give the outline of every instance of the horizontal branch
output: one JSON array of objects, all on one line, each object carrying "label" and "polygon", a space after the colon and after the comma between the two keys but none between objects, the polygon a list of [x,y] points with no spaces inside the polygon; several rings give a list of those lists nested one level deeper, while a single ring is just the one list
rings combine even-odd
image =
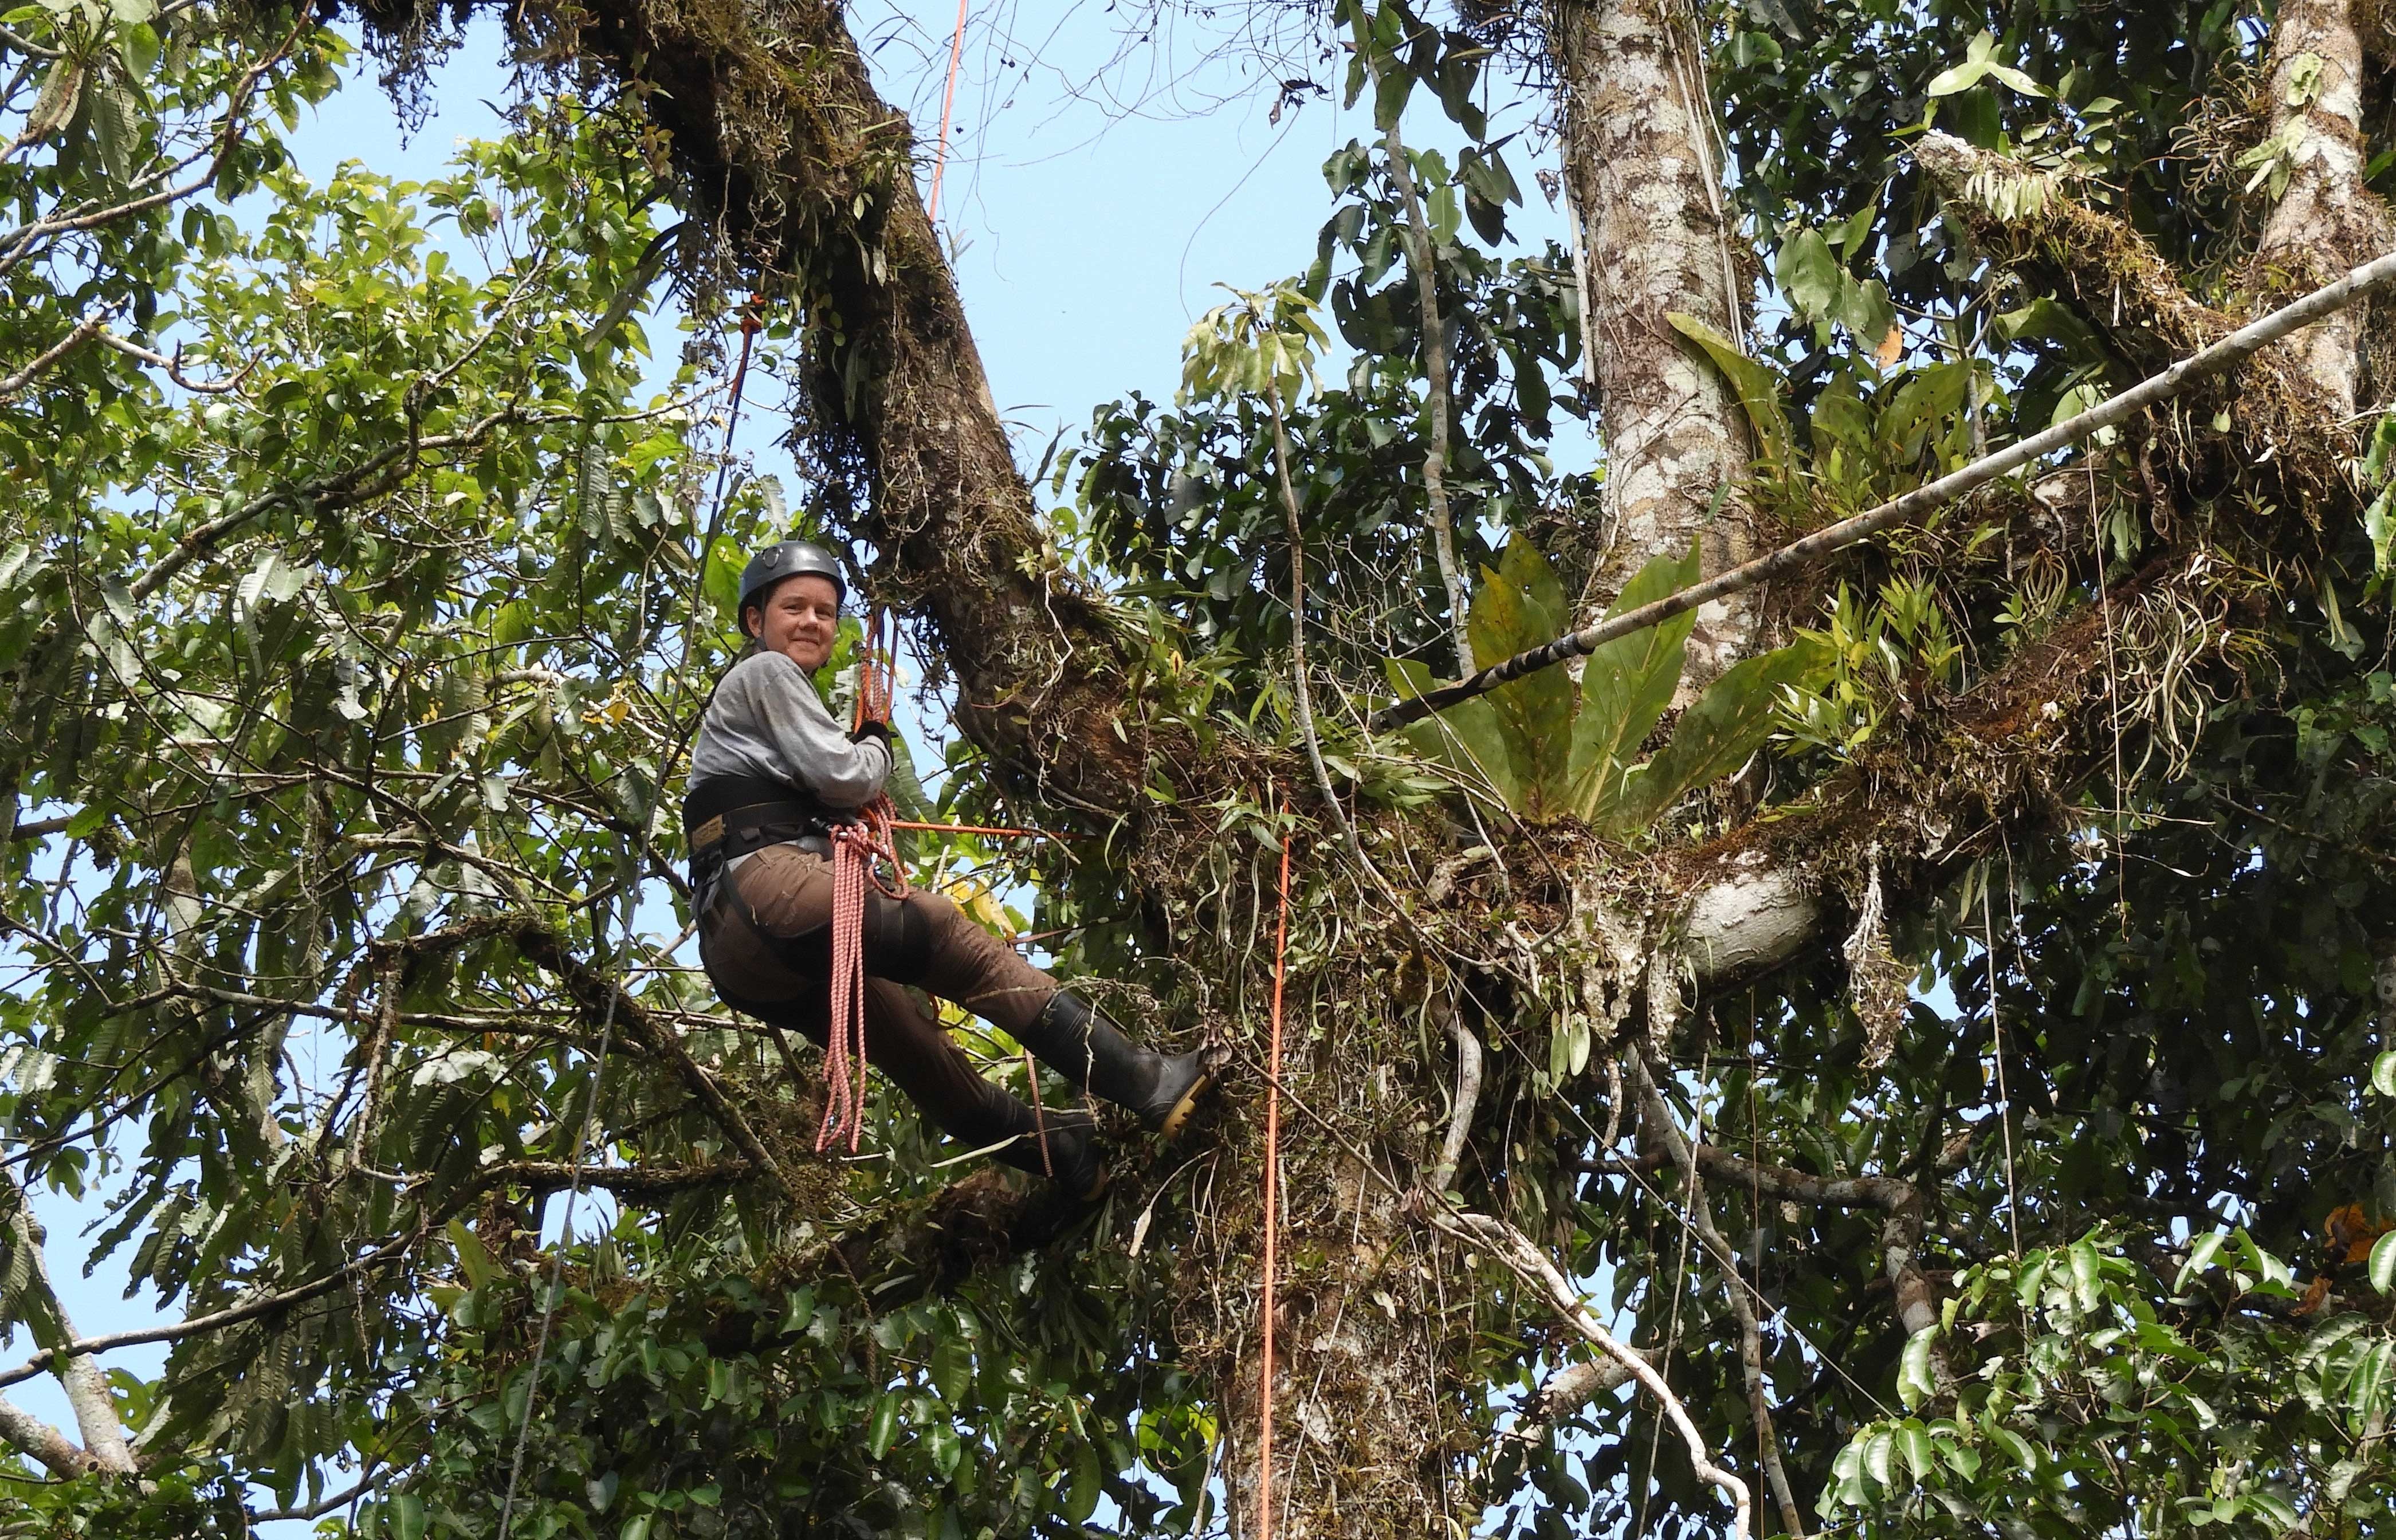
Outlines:
[{"label": "horizontal branch", "polygon": [[2260,350],[2396,282],[2396,251],[2353,269],[2342,277],[2241,328],[2085,412],[1879,506],[1817,531],[1696,585],[1501,661],[1467,678],[1383,709],[1368,719],[1373,731],[1390,731],[1478,696],[1524,675],[1592,652],[1603,644],[1790,572],[1930,511],[2180,393],[2191,385],[2234,368]]},{"label": "horizontal branch", "polygon": [[0,1440],[33,1457],[61,1479],[81,1476],[93,1468],[94,1461],[58,1427],[0,1397]]},{"label": "horizontal branch", "polygon": [[796,1200],[789,1180],[745,1118],[707,1070],[693,1059],[672,1029],[658,1021],[650,1012],[625,990],[568,953],[556,933],[535,920],[521,920],[512,926],[517,949],[528,961],[556,976],[587,1012],[612,1010],[624,1026],[629,1038],[650,1048],[672,1068],[695,1099],[747,1159],[786,1199]]},{"label": "horizontal branch", "polygon": [[97,318],[87,318],[70,330],[63,339],[36,356],[16,373],[0,378],[0,398],[10,396],[26,388],[59,360],[103,329],[102,322]]},{"label": "horizontal branch", "polygon": [[712,1186],[737,1184],[753,1176],[756,1167],[748,1160],[727,1160],[686,1166],[577,1167],[565,1162],[502,1162],[478,1171],[470,1185],[478,1190],[511,1187],[535,1192],[552,1192],[576,1186],[610,1191],[623,1197],[654,1197]]},{"label": "horizontal branch", "polygon": [[185,1321],[73,1340],[60,1348],[42,1351],[22,1363],[0,1373],[0,1389],[31,1379],[68,1359],[104,1352],[126,1347],[174,1341],[235,1325],[286,1309],[333,1290],[350,1279],[397,1260],[424,1238],[422,1228],[401,1235],[309,1282]]},{"label": "horizontal branch", "polygon": [[[1900,1322],[1909,1335],[1915,1335],[1937,1323],[1938,1308],[1934,1290],[1919,1266],[1924,1208],[1921,1192],[1910,1183],[1890,1176],[1825,1177],[1749,1160],[1720,1147],[1696,1144],[1687,1148],[1697,1168],[1707,1175],[1748,1189],[1756,1196],[1826,1206],[1879,1208],[1886,1215],[1881,1236],[1883,1268],[1895,1293]],[[1621,1162],[1593,1162],[1587,1169],[1602,1172],[1629,1170]],[[1662,1136],[1666,1144],[1680,1136],[1674,1128]],[[1660,1166],[1663,1157],[1641,1163]]]},{"label": "horizontal branch", "polygon": [[[1532,1450],[1546,1442],[1556,1425],[1599,1396],[1607,1394],[1629,1383],[1633,1376],[1626,1364],[1610,1357],[1601,1357],[1565,1365],[1551,1374],[1522,1405],[1516,1423],[1499,1437],[1503,1442]],[[1657,1355],[1650,1349],[1631,1348],[1653,1363]]]}]

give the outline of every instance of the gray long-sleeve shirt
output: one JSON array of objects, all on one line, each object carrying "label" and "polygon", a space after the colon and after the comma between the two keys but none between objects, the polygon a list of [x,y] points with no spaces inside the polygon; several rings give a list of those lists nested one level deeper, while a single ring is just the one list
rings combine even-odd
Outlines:
[{"label": "gray long-sleeve shirt", "polygon": [[688,783],[693,788],[708,780],[735,776],[766,777],[805,789],[832,808],[854,808],[880,794],[892,767],[887,746],[871,737],[852,744],[819,695],[809,675],[786,655],[762,651],[739,662],[725,677],[706,712],[692,754]]}]

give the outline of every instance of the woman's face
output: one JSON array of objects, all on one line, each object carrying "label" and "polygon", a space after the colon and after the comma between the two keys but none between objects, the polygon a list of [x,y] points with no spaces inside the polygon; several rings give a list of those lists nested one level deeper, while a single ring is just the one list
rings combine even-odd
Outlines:
[{"label": "woman's face", "polygon": [[810,673],[822,667],[828,659],[836,636],[839,617],[839,594],[829,578],[805,574],[786,578],[768,591],[762,604],[752,611],[751,632],[765,649],[786,655]]}]

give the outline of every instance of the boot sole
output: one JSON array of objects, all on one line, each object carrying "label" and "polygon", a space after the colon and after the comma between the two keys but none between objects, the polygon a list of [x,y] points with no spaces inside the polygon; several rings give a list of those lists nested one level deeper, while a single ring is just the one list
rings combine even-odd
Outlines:
[{"label": "boot sole", "polygon": [[1168,1139],[1178,1135],[1190,1117],[1199,1097],[1212,1085],[1212,1076],[1202,1073],[1176,1103],[1170,1111],[1156,1124],[1156,1133]]}]

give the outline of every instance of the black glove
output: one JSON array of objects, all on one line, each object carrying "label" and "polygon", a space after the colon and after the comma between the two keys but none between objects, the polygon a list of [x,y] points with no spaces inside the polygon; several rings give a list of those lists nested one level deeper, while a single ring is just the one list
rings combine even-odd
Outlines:
[{"label": "black glove", "polygon": [[861,743],[869,738],[879,741],[886,750],[891,750],[893,734],[891,726],[887,722],[869,719],[861,724],[848,735],[852,744]]}]

